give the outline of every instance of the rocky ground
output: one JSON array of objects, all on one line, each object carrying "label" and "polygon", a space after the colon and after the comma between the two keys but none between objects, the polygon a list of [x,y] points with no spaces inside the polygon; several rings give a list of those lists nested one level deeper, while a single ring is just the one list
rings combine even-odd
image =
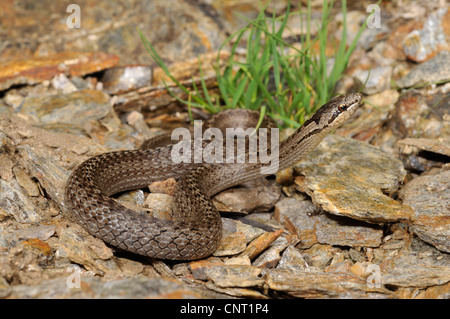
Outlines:
[{"label": "rocky ground", "polygon": [[[365,104],[352,120],[327,138],[303,161],[276,176],[222,192],[213,199],[223,214],[224,234],[220,248],[210,258],[189,262],[172,262],[153,260],[118,250],[93,237],[67,218],[63,200],[64,187],[70,172],[85,159],[106,151],[137,148],[144,140],[188,123],[186,109],[177,103],[161,83],[163,72],[154,65],[139,38],[136,26],[148,37],[179,79],[187,83],[198,80],[198,55],[202,59],[209,89],[216,90],[211,64],[226,37],[246,23],[236,13],[252,19],[259,13],[254,1],[198,1],[194,0],[97,2],[92,0],[78,1],[81,11],[81,29],[68,29],[66,5],[63,1],[9,1],[0,3],[0,267],[0,297],[5,298],[286,298],[450,298],[450,292],[450,61],[450,11],[445,1],[394,1],[381,5],[381,26],[364,32],[338,87],[339,92],[356,91],[370,77],[363,89]],[[168,212],[174,181],[168,180],[118,197],[126,205],[145,207],[160,216]],[[367,15],[365,1],[348,1],[349,42]],[[342,27],[342,17],[337,9],[332,25],[338,38]],[[313,1],[314,18],[320,19],[320,1]],[[269,9],[283,12],[286,3],[278,1]],[[300,32],[298,20],[289,21],[293,33]]]}]

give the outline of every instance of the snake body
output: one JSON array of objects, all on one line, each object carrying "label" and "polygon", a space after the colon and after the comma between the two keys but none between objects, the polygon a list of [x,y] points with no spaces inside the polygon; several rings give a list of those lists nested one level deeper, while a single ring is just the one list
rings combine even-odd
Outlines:
[{"label": "snake body", "polygon": [[[190,260],[207,257],[217,249],[221,238],[222,228],[220,216],[210,199],[214,195],[222,190],[260,176],[261,163],[223,164],[174,163],[171,159],[172,144],[167,146],[143,150],[119,151],[102,154],[90,158],[77,167],[70,176],[65,191],[65,203],[72,218],[94,236],[113,246],[142,255],[161,259]],[[323,137],[336,128],[354,113],[361,103],[361,94],[351,93],[334,98],[324,105],[303,124],[297,131],[282,142],[279,148],[279,170],[288,168],[302,159],[319,144]],[[109,196],[123,191],[147,187],[151,182],[163,180],[172,177],[178,181],[174,196],[174,211],[171,220],[157,218],[125,208]],[[233,117],[232,112],[228,112],[228,117]]]}]

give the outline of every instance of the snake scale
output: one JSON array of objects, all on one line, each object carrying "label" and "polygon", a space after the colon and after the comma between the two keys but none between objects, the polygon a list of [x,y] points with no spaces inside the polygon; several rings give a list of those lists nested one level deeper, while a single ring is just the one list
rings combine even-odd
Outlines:
[{"label": "snake scale", "polygon": [[[65,191],[65,202],[71,217],[91,234],[113,246],[142,255],[161,259],[184,260],[200,259],[209,256],[219,247],[222,231],[221,217],[209,198],[227,188],[261,176],[260,168],[263,163],[226,164],[200,164],[174,163],[171,159],[171,151],[173,144],[152,149],[109,152],[89,158],[75,169],[69,178]],[[315,148],[324,137],[351,116],[361,104],[361,94],[351,93],[331,99],[312,115],[299,129],[280,144],[279,151],[279,170],[284,169],[294,165]],[[110,196],[123,191],[147,187],[150,182],[164,180],[171,177],[178,179],[174,197],[174,211],[171,220],[157,218],[125,208]],[[228,117],[233,117],[233,112],[228,112]]]}]

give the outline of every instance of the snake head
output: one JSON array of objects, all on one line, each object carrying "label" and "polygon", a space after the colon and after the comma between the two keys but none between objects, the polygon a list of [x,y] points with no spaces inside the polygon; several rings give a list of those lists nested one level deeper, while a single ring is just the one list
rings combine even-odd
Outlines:
[{"label": "snake head", "polygon": [[362,96],[360,93],[351,93],[335,97],[325,104],[312,116],[305,122],[303,126],[315,130],[319,130],[325,133],[335,129],[352,115],[354,114],[361,104]]}]

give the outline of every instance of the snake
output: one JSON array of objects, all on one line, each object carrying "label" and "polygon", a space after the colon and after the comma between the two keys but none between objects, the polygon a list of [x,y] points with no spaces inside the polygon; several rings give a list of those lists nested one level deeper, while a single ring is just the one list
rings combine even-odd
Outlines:
[{"label": "snake", "polygon": [[[222,224],[220,214],[213,204],[211,197],[223,190],[243,183],[263,175],[260,169],[264,164],[260,162],[252,163],[175,163],[170,156],[175,143],[158,147],[146,149],[113,151],[93,156],[89,158],[74,169],[66,184],[64,202],[70,218],[80,225],[90,234],[117,248],[141,255],[163,260],[194,260],[208,257],[219,247],[222,236]],[[299,127],[295,132],[278,145],[279,171],[291,167],[306,157],[322,140],[327,134],[334,130],[351,116],[361,105],[362,95],[358,93],[350,93],[333,98],[322,106]],[[156,218],[147,213],[131,210],[118,203],[112,196],[121,192],[148,187],[151,182],[165,180],[173,177],[177,182],[173,196],[173,212],[169,219]],[[233,113],[243,109],[236,109],[225,112],[225,117],[240,121],[245,117],[241,113]]]}]

